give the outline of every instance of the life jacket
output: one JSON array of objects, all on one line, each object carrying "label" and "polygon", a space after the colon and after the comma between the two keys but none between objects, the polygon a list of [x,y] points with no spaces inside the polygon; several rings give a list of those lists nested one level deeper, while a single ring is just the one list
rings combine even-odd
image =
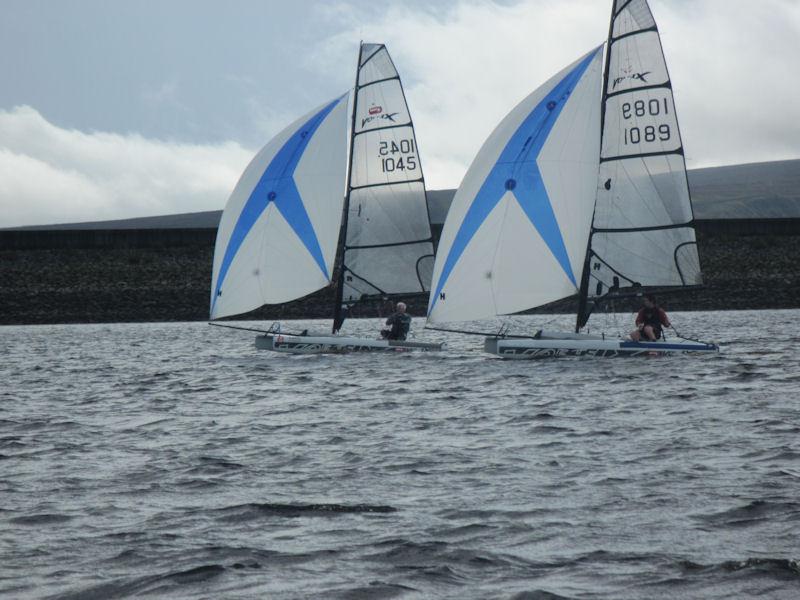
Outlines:
[{"label": "life jacket", "polygon": [[648,325],[661,327],[662,325],[660,314],[660,309],[656,307],[651,308],[644,308],[643,310],[642,317],[644,325]]},{"label": "life jacket", "polygon": [[411,316],[406,313],[393,313],[387,320],[387,325],[391,325],[391,330],[387,337],[392,340],[405,340],[410,329]]}]

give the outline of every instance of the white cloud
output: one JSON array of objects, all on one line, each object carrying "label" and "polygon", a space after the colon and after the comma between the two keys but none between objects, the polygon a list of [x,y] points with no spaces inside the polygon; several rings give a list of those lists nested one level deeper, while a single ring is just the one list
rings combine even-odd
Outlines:
[{"label": "white cloud", "polygon": [[800,3],[795,0],[707,0],[703,2],[651,2],[662,34],[662,41],[673,84],[689,168],[795,158],[800,157],[800,85],[797,62],[800,51]]},{"label": "white cloud", "polygon": [[[386,42],[401,74],[414,120],[428,185],[433,189],[456,187],[484,139],[515,104],[561,68],[605,40],[611,0],[521,0],[509,3],[469,0],[425,8],[415,3],[372,3],[367,10],[355,1],[317,7],[327,24],[315,44],[293,54],[297,63],[285,65],[298,84],[274,87],[272,101],[257,92],[266,82],[251,74],[225,74],[241,102],[213,102],[209,104],[222,121],[234,123],[233,112],[246,107],[249,139],[263,136],[263,142],[313,106],[345,90],[326,87],[334,80],[352,84],[357,40]],[[689,167],[697,167],[800,157],[800,79],[796,75],[800,44],[800,2],[793,0],[651,0],[672,77]],[[79,131],[57,127],[28,106],[0,112],[0,226],[110,219],[222,208],[228,196],[254,151],[235,141],[201,145],[145,138],[140,135]],[[202,107],[182,97],[176,80],[141,93],[146,102],[155,106],[183,105],[203,130]]]},{"label": "white cloud", "polygon": [[[570,62],[604,41],[608,27],[610,2],[591,0],[522,0],[516,4],[500,5],[490,2],[464,1],[444,11],[412,10],[398,4],[389,5],[381,18],[341,8],[330,17],[341,18],[345,30],[329,39],[312,58],[328,69],[350,63],[355,39],[386,42],[403,78],[429,185],[434,188],[457,186],[468,164],[492,129],[517,102]],[[707,0],[701,1],[651,0],[650,4],[658,22],[675,90],[689,166],[695,167],[800,157],[800,80],[795,76],[800,48],[800,3],[795,0]]]},{"label": "white cloud", "polygon": [[219,209],[224,205],[239,176],[254,153],[232,142],[216,145],[193,145],[144,138],[136,134],[123,135],[99,132],[88,133],[60,128],[50,123],[32,107],[18,107],[9,111],[0,111],[0,227],[121,218]]},{"label": "white cloud", "polygon": [[[355,11],[344,12],[352,27],[329,39],[314,57],[331,69],[333,60],[354,54],[354,38],[386,43],[401,75],[414,121],[427,182],[430,188],[455,187],[486,137],[511,108],[554,73],[602,42],[605,34],[597,24],[604,13],[594,0],[561,1],[557,2],[532,1],[506,6],[485,2],[464,2],[442,12],[412,11],[400,5],[392,4],[381,19],[370,18],[364,22],[352,22],[359,17]],[[562,10],[564,4],[572,5],[573,11]]]}]

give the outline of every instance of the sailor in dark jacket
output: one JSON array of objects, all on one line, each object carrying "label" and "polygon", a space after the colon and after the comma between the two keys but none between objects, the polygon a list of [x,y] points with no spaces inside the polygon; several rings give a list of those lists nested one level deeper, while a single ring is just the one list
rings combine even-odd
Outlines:
[{"label": "sailor in dark jacket", "polygon": [[405,340],[409,332],[411,321],[411,317],[406,312],[406,304],[399,301],[396,305],[396,311],[388,317],[385,323],[386,326],[381,330],[381,337],[391,340]]},{"label": "sailor in dark jacket", "polygon": [[662,327],[671,327],[671,324],[664,310],[658,306],[655,296],[651,294],[646,294],[643,299],[643,306],[636,316],[636,323],[637,329],[631,333],[631,339],[636,342],[643,341],[656,341],[662,337]]}]

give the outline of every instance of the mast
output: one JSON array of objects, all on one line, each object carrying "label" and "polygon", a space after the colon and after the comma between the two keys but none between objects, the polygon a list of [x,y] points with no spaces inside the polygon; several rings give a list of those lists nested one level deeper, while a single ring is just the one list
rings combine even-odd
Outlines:
[{"label": "mast", "polygon": [[[591,257],[591,243],[594,231],[594,210],[587,244],[586,253],[581,279],[579,293],[579,303],[577,313],[575,333],[578,333],[588,320],[587,307]],[[616,4],[616,0],[612,0],[612,9],[606,46],[602,86],[600,126],[600,151],[602,154],[603,135],[605,123],[606,103],[610,62],[612,38]]]},{"label": "mast", "polygon": [[340,329],[346,317],[342,308],[346,267],[344,263],[344,249],[346,242],[347,229],[352,183],[355,124],[358,93],[358,85],[361,66],[363,43],[363,39],[359,44],[359,50],[357,54],[357,65],[351,111],[351,119],[348,166],[347,187],[344,202],[337,254],[338,276],[336,286],[336,294],[332,330],[335,335]]}]

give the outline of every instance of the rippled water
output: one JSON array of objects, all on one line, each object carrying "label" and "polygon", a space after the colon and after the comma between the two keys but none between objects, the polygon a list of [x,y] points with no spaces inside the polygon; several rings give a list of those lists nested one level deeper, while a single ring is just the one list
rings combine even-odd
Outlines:
[{"label": "rippled water", "polygon": [[[616,359],[565,359],[536,362],[501,361],[480,352],[482,339],[446,334],[450,351],[438,354],[361,355],[296,357],[256,352],[251,334],[209,327],[204,323],[11,327],[0,328],[3,384],[0,399],[0,596],[12,598],[566,598],[797,598],[800,590],[800,365],[797,327],[800,311],[672,314],[678,328],[722,344],[720,356]],[[377,331],[378,320],[348,322],[349,331]],[[551,318],[525,317],[515,321],[532,329]],[[607,325],[624,329],[633,317],[625,315]],[[547,327],[570,326],[572,318],[560,317]],[[299,322],[294,326],[323,328],[324,323]],[[423,332],[421,339],[439,339],[443,334]]]}]

